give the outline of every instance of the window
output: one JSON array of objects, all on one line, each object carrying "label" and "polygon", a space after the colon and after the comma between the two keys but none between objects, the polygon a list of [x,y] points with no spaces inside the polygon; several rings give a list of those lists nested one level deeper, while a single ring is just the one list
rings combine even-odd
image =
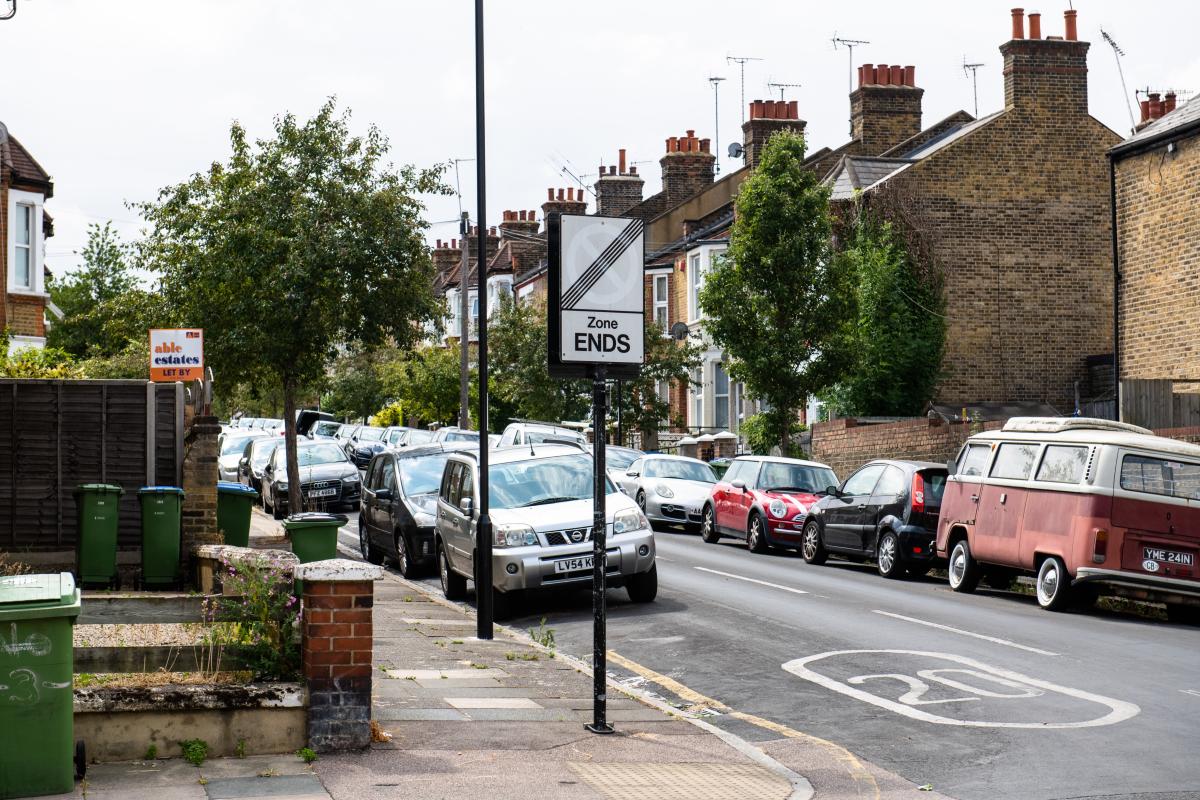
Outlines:
[{"label": "window", "polygon": [[865,496],[871,494],[873,488],[884,469],[884,465],[875,464],[864,467],[847,479],[842,489],[842,494],[850,496]]},{"label": "window", "polygon": [[459,500],[456,505],[462,510],[466,500],[470,499],[474,503],[473,484],[473,477],[474,471],[472,467],[464,465],[461,471],[462,475]]},{"label": "window", "polygon": [[1200,464],[1146,456],[1126,455],[1122,461],[1120,477],[1121,488],[1130,491],[1194,500],[1200,500]]},{"label": "window", "polygon": [[32,290],[34,277],[35,205],[20,203],[16,205],[16,217],[14,222],[15,250],[15,287],[21,289]]},{"label": "window", "polygon": [[742,460],[734,460],[727,469],[721,480],[727,483],[731,483],[735,480],[738,480],[741,474],[749,462]]},{"label": "window", "polygon": [[957,475],[966,476],[978,477],[982,476],[991,452],[990,446],[983,444],[970,444],[960,456],[958,464]]},{"label": "window", "polygon": [[906,486],[906,482],[904,473],[896,467],[888,466],[885,470],[872,494],[882,497],[895,497],[904,493]]},{"label": "window", "polygon": [[457,508],[461,494],[460,488],[463,465],[460,463],[454,463],[445,471],[443,481],[442,496],[445,502]]},{"label": "window", "polygon": [[654,277],[653,292],[653,307],[654,321],[661,329],[664,334],[668,333],[669,326],[668,303],[668,275],[658,275]]},{"label": "window", "polygon": [[829,468],[783,462],[764,462],[760,485],[765,489],[800,491],[814,493],[823,491],[828,487],[837,483],[836,475]]},{"label": "window", "polygon": [[1025,480],[1029,478],[1041,445],[1029,443],[1005,443],[1000,445],[990,475],[994,478],[1020,480]]},{"label": "window", "polygon": [[662,381],[658,381],[656,389],[658,400],[664,404],[669,405],[670,403],[670,382],[663,379]]},{"label": "window", "polygon": [[1070,483],[1079,483],[1082,479],[1085,472],[1089,451],[1089,447],[1077,446],[1048,445],[1035,478],[1039,481]]},{"label": "window", "polygon": [[692,388],[693,404],[691,425],[698,429],[704,427],[703,370],[695,370],[692,375]]},{"label": "window", "polygon": [[643,476],[647,478],[665,478],[687,480],[708,483],[716,483],[716,478],[710,466],[702,462],[688,459],[664,459],[660,458],[646,461]]},{"label": "window", "polygon": [[690,256],[688,264],[689,298],[689,304],[690,320],[696,320],[701,317],[698,300],[699,293],[704,284],[704,276],[701,257],[698,253]]},{"label": "window", "polygon": [[394,489],[395,467],[392,457],[386,457],[381,460],[381,468],[377,470],[376,479],[376,488],[390,490]]},{"label": "window", "polygon": [[729,426],[729,400],[730,386],[729,377],[724,368],[722,362],[714,363],[714,426],[721,430],[727,430]]},{"label": "window", "polygon": [[627,472],[639,475],[640,476],[644,461],[643,459],[637,459],[629,466]]}]

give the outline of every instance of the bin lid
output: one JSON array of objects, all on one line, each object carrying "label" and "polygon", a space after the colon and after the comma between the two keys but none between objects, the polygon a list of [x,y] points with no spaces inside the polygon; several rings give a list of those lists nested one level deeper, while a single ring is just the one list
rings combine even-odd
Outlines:
[{"label": "bin lid", "polygon": [[97,483],[80,484],[74,489],[75,493],[79,493],[84,492],[100,494],[111,493],[122,495],[124,494],[124,490],[121,486],[113,484]]},{"label": "bin lid", "polygon": [[217,487],[218,493],[233,494],[240,494],[258,496],[258,492],[252,488],[237,482],[227,481],[217,481]]},{"label": "bin lid", "polygon": [[348,521],[348,516],[341,514],[334,514],[323,512],[306,512],[290,515],[283,522],[284,529],[301,528],[312,526],[324,526],[335,524],[339,527],[345,525]]},{"label": "bin lid", "polygon": [[138,495],[153,494],[169,494],[184,495],[183,489],[179,487],[167,486],[145,486],[138,490]]},{"label": "bin lid", "polygon": [[0,606],[9,607],[16,605],[69,605],[75,602],[76,588],[73,575],[68,572],[50,574],[38,574],[7,576],[0,579]]}]

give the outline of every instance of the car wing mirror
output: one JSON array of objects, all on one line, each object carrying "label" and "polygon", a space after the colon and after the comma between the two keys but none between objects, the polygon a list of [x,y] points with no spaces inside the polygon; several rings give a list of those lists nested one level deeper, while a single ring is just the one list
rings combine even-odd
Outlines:
[{"label": "car wing mirror", "polygon": [[626,473],[627,477],[636,478],[640,476],[640,473],[635,471],[627,471]]},{"label": "car wing mirror", "polygon": [[463,498],[460,502],[460,507],[463,514],[469,517],[473,515],[474,506],[473,499],[469,497],[467,498]]},{"label": "car wing mirror", "polygon": [[735,489],[742,492],[746,491],[746,484],[744,480],[736,479],[731,482],[731,486]]},{"label": "car wing mirror", "polygon": [[394,499],[394,495],[391,489],[383,488],[377,490],[375,496],[378,501],[391,501]]},{"label": "car wing mirror", "polygon": [[825,492],[827,495],[835,497],[842,497],[842,493],[840,489],[836,486],[831,485],[825,488]]},{"label": "car wing mirror", "polygon": [[239,464],[241,467],[245,467],[249,465],[249,459],[246,457],[242,457],[244,458],[240,459]]}]

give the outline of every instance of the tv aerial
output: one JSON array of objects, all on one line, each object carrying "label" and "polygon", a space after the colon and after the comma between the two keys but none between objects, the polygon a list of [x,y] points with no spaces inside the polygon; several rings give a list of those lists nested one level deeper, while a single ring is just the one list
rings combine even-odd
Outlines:
[{"label": "tv aerial", "polygon": [[964,53],[962,67],[965,75],[969,74],[973,83],[974,105],[974,114],[977,119],[979,115],[977,87],[977,70],[985,64],[981,63],[968,63]]}]

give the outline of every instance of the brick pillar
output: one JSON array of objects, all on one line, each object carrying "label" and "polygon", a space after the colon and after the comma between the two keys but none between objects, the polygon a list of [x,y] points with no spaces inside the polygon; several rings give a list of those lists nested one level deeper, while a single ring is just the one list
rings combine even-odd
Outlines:
[{"label": "brick pillar", "polygon": [[217,441],[221,428],[217,417],[199,416],[193,419],[185,435],[184,454],[182,470],[185,496],[181,509],[181,557],[185,563],[185,574],[190,574],[188,567],[196,547],[207,544],[223,544],[223,538],[217,526],[216,515],[218,468],[218,451]]},{"label": "brick pillar", "polygon": [[308,690],[309,702],[307,732],[310,747],[320,753],[366,748],[370,743],[370,730],[373,658],[373,582],[383,576],[382,567],[341,559],[332,559],[299,565],[295,571],[296,578],[303,580],[302,633],[302,667]]}]

